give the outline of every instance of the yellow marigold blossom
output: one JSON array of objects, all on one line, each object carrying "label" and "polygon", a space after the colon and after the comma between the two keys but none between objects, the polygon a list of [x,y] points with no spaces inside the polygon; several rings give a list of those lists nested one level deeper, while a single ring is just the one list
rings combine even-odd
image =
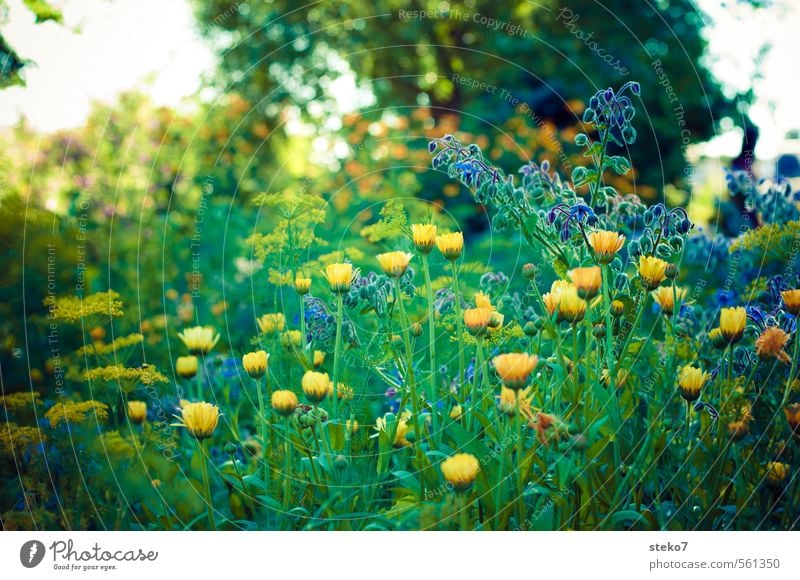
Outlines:
[{"label": "yellow marigold blossom", "polygon": [[546,310],[551,316],[559,310],[560,301],[565,291],[572,287],[572,284],[563,280],[556,280],[551,285],[550,292],[544,294],[542,297]]},{"label": "yellow marigold blossom", "polygon": [[349,291],[354,277],[356,273],[353,268],[353,265],[349,263],[336,263],[327,265],[323,273],[330,286],[331,291],[335,293],[344,293]]},{"label": "yellow marigold blossom", "polygon": [[443,475],[446,481],[453,486],[456,491],[464,491],[470,488],[476,479],[480,469],[480,465],[479,461],[474,455],[466,453],[459,453],[450,457],[442,462],[440,467]]},{"label": "yellow marigold blossom", "polygon": [[376,256],[381,268],[386,275],[391,277],[398,278],[402,276],[406,271],[413,255],[409,253],[400,251],[392,251],[394,252],[381,253]]},{"label": "yellow marigold blossom", "polygon": [[127,406],[128,408],[128,416],[132,422],[139,424],[144,422],[147,417],[147,406],[145,402],[141,401],[129,401]]},{"label": "yellow marigold blossom", "polygon": [[793,290],[782,291],[781,294],[786,311],[796,316],[800,315],[800,289],[791,289]]},{"label": "yellow marigold blossom", "polygon": [[455,232],[438,235],[436,237],[436,246],[445,258],[450,261],[458,260],[462,256],[464,242],[462,232]]},{"label": "yellow marigold blossom", "polygon": [[495,356],[492,362],[495,369],[498,375],[505,386],[511,389],[518,390],[524,387],[538,362],[538,357],[534,355],[530,355],[526,353],[508,353]]},{"label": "yellow marigold blossom", "polygon": [[144,339],[143,334],[135,333],[127,336],[118,338],[109,343],[104,343],[96,341],[92,344],[83,346],[76,351],[76,355],[82,357],[86,355],[107,355],[116,353],[121,350],[141,343]]},{"label": "yellow marigold blossom", "polygon": [[652,292],[652,294],[662,313],[667,316],[671,316],[674,312],[675,300],[676,297],[682,301],[686,294],[686,289],[672,286],[661,286]]},{"label": "yellow marigold blossom", "polygon": [[646,289],[652,290],[659,286],[666,278],[666,269],[668,265],[664,260],[653,256],[646,256],[642,255],[639,259],[638,271],[641,280]]},{"label": "yellow marigold blossom", "polygon": [[773,486],[780,486],[785,482],[788,476],[790,467],[787,463],[773,461],[768,463],[767,467],[766,476],[767,483]]},{"label": "yellow marigold blossom", "polygon": [[36,427],[24,426],[19,426],[14,423],[8,423],[1,426],[0,431],[0,453],[4,456],[13,456],[18,455],[33,445],[37,445],[47,440],[46,434]]},{"label": "yellow marigold blossom", "polygon": [[178,334],[178,336],[189,350],[191,354],[197,355],[206,354],[211,351],[218,341],[220,336],[212,327],[206,327],[197,326],[185,329],[183,332]]},{"label": "yellow marigold blossom", "polygon": [[474,297],[474,301],[477,308],[483,308],[491,310],[495,309],[491,302],[490,297],[486,294],[482,292],[477,292]]},{"label": "yellow marigold blossom", "polygon": [[743,336],[746,324],[747,316],[746,311],[744,307],[737,307],[733,308],[722,308],[720,314],[720,323],[719,327],[722,334],[728,344],[733,344],[740,341]]},{"label": "yellow marigold blossom", "polygon": [[283,416],[290,416],[295,410],[299,403],[298,399],[294,392],[287,390],[278,390],[273,392],[271,399],[271,406],[277,413]]},{"label": "yellow marigold blossom", "polygon": [[315,350],[313,354],[313,366],[316,368],[320,367],[324,363],[325,357],[325,352],[317,350]]},{"label": "yellow marigold blossom", "polygon": [[57,403],[45,413],[45,417],[49,420],[51,427],[55,428],[63,422],[66,423],[81,424],[88,419],[90,415],[94,415],[98,421],[105,421],[108,417],[108,405],[94,400],[87,400],[89,401],[75,402]]},{"label": "yellow marigold blossom", "polygon": [[471,335],[478,337],[484,335],[489,326],[493,312],[491,309],[484,307],[478,307],[464,310],[463,315],[464,323]]},{"label": "yellow marigold blossom", "polygon": [[613,231],[599,230],[589,234],[588,238],[596,259],[600,264],[607,264],[613,261],[616,254],[622,247],[625,240],[625,236]]},{"label": "yellow marigold blossom", "polygon": [[721,329],[717,327],[708,332],[708,336],[709,340],[714,347],[720,349],[724,348],[727,344],[726,340],[722,333]]},{"label": "yellow marigold blossom", "polygon": [[701,390],[708,379],[709,375],[701,369],[693,367],[687,365],[681,369],[679,377],[679,388],[681,395],[686,401],[691,402],[698,399]]},{"label": "yellow marigold blossom", "polygon": [[298,274],[295,278],[294,282],[294,286],[295,290],[299,295],[303,296],[309,293],[312,282],[312,279],[309,277],[304,277]]},{"label": "yellow marigold blossom", "polygon": [[195,377],[198,371],[198,361],[197,357],[193,355],[181,356],[176,358],[175,370],[178,375],[183,378],[191,378]]},{"label": "yellow marigold blossom", "polygon": [[562,294],[559,303],[559,312],[560,318],[572,324],[575,324],[583,320],[586,312],[587,304],[578,294],[578,290],[574,287],[570,287]]},{"label": "yellow marigold blossom", "polygon": [[263,349],[258,351],[245,354],[242,359],[242,364],[245,371],[252,379],[259,379],[264,376],[267,370],[269,356]]},{"label": "yellow marigold blossom", "polygon": [[307,399],[313,403],[319,403],[332,392],[333,387],[328,374],[308,370],[304,375],[301,382],[302,389]]},{"label": "yellow marigold blossom", "polygon": [[533,418],[533,411],[531,406],[532,394],[532,388],[530,387],[516,391],[512,389],[502,386],[500,395],[498,397],[498,404],[501,412],[511,417],[517,415],[517,403],[519,403],[519,413],[529,420]]},{"label": "yellow marigold blossom", "polygon": [[48,317],[55,320],[72,323],[94,316],[109,318],[123,316],[123,304],[119,299],[119,294],[113,291],[96,293],[82,298],[75,296],[56,297],[50,296],[45,298],[44,303],[48,308]]},{"label": "yellow marigold blossom", "polygon": [[[408,424],[411,414],[409,411],[405,411],[397,417],[396,429],[393,444],[394,447],[402,447],[412,445],[406,438],[409,429]],[[380,417],[376,419],[376,429],[380,432],[385,432],[387,427],[387,422],[385,417]]]},{"label": "yellow marigold blossom", "polygon": [[795,436],[800,436],[800,403],[794,403],[785,407],[784,410],[787,422],[792,431]]},{"label": "yellow marigold blossom", "polygon": [[302,337],[302,333],[298,330],[294,329],[285,331],[281,336],[280,340],[281,344],[284,348],[290,349],[301,345]]},{"label": "yellow marigold blossom", "polygon": [[436,242],[437,226],[433,224],[415,224],[411,225],[413,241],[416,250],[422,254],[429,254],[432,250]]},{"label": "yellow marigold blossom", "polygon": [[175,416],[181,422],[173,425],[187,428],[190,434],[199,440],[205,439],[211,437],[217,426],[220,414],[218,406],[204,402],[193,402],[187,404],[180,409],[182,416]]},{"label": "yellow marigold blossom", "polygon": [[791,358],[783,348],[789,340],[789,336],[785,331],[778,327],[770,326],[763,331],[756,341],[755,346],[757,356],[763,360],[774,358],[786,364],[791,363]]},{"label": "yellow marigold blossom", "polygon": [[612,300],[611,305],[611,311],[612,315],[618,318],[624,314],[625,308],[625,304],[620,300]]},{"label": "yellow marigold blossom", "polygon": [[97,380],[105,382],[110,382],[115,381],[120,383],[125,390],[139,383],[146,385],[152,385],[156,383],[167,383],[169,379],[150,365],[144,365],[138,368],[128,368],[120,364],[91,369],[86,371],[84,375],[84,381],[90,381]]},{"label": "yellow marigold blossom", "polygon": [[39,393],[34,391],[27,391],[23,392],[17,392],[8,394],[4,396],[0,397],[0,408],[3,408],[8,411],[12,411],[30,406],[36,406],[42,404]]},{"label": "yellow marigold blossom", "polygon": [[262,333],[269,334],[277,333],[283,331],[285,326],[285,316],[281,313],[269,313],[263,315],[256,320],[259,328]]},{"label": "yellow marigold blossom", "polygon": [[581,298],[589,300],[597,296],[600,289],[602,280],[600,267],[594,265],[593,267],[575,268],[567,273],[577,291],[577,293]]}]

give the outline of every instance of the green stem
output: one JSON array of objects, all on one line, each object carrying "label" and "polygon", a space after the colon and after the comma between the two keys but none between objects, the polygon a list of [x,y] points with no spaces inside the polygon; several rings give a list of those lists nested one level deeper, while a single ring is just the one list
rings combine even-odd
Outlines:
[{"label": "green stem", "polygon": [[203,456],[201,463],[202,480],[204,489],[205,503],[206,503],[209,526],[211,530],[216,531],[216,527],[211,496],[209,472],[208,467],[209,458],[207,450],[207,444],[205,439],[202,443],[198,440],[199,451]]},{"label": "green stem", "polygon": [[455,304],[456,324],[458,344],[458,353],[459,375],[458,385],[459,391],[463,390],[465,375],[464,348],[463,347],[463,324],[461,306],[461,299],[458,275],[458,268],[456,262],[452,260],[451,265],[454,284]]},{"label": "green stem", "polygon": [[268,444],[265,414],[264,397],[260,379],[254,379],[255,384],[256,384],[259,408],[259,415],[258,422],[263,448],[263,455],[262,459],[263,463],[263,477],[266,488],[269,489],[270,477],[268,457]]},{"label": "green stem", "polygon": [[467,418],[467,429],[470,431],[475,423],[475,414],[479,408],[479,378],[483,364],[483,355],[480,338],[476,336],[476,360],[475,364],[472,388],[470,412]]},{"label": "green stem", "polygon": [[794,375],[797,369],[799,353],[800,353],[800,337],[798,337],[798,332],[796,327],[793,338],[794,344],[792,362],[783,395],[781,405],[781,409],[785,406],[791,394]]},{"label": "green stem", "polygon": [[305,314],[304,296],[300,295],[300,315],[301,337],[301,345],[303,358],[307,360],[309,367],[313,369],[313,357],[309,356],[308,350]]},{"label": "green stem", "polygon": [[341,292],[337,294],[337,304],[336,331],[334,353],[333,382],[332,420],[338,421],[338,394],[339,372],[339,365],[343,318],[343,298]]},{"label": "green stem", "polygon": [[288,509],[290,500],[291,488],[292,446],[293,448],[290,437],[291,427],[291,420],[289,415],[286,418],[285,443],[286,447],[285,456],[285,464],[283,478],[284,478],[283,501],[283,505],[284,509]]},{"label": "green stem", "polygon": [[613,325],[611,309],[611,295],[610,297],[611,284],[610,269],[608,264],[602,264],[602,284],[605,313],[606,331],[606,347],[605,351],[609,380],[609,396],[613,397],[614,403],[612,407],[614,415],[614,424],[615,434],[612,446],[614,459],[615,470],[615,474],[619,475],[619,467],[621,464],[621,453],[619,439],[619,432],[621,428],[621,414],[618,395],[616,387],[616,373],[611,371],[614,366],[613,362],[614,358],[613,351]]},{"label": "green stem", "polygon": [[627,353],[627,350],[634,335],[639,326],[642,317],[644,312],[647,301],[647,291],[644,291],[638,306],[634,322],[630,331],[626,337],[618,359],[614,367],[613,377],[616,378],[616,374],[618,373]]},{"label": "green stem", "polygon": [[[431,409],[433,440],[439,441],[441,438],[438,428],[438,418],[437,405],[438,401],[437,382],[436,355],[435,349],[436,333],[434,315],[434,298],[427,255],[423,254],[422,258],[427,298],[427,313],[429,328],[429,355],[430,363],[429,392],[428,396]],[[431,446],[435,449],[435,444]]]}]

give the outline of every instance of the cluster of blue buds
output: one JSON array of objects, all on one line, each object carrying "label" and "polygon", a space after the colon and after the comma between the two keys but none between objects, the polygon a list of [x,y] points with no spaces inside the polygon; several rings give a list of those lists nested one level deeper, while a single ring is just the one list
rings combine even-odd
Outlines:
[{"label": "cluster of blue buds", "polygon": [[635,82],[626,82],[617,92],[612,88],[598,91],[590,100],[588,108],[584,111],[583,122],[594,124],[600,131],[609,131],[609,136],[619,143],[631,144],[635,142],[637,134],[632,124],[632,120],[635,114],[635,110],[629,97],[623,94],[629,91],[636,96],[640,96],[640,85]]}]

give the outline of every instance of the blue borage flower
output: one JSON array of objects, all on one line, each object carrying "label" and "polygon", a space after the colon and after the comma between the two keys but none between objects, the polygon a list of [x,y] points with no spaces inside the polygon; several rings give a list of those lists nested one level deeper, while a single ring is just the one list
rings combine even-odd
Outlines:
[{"label": "blue borage flower", "polygon": [[636,139],[636,131],[630,122],[636,114],[631,99],[623,94],[629,91],[636,96],[640,96],[640,85],[635,82],[627,82],[617,91],[610,87],[606,89],[597,91],[590,100],[588,108],[583,113],[583,123],[593,123],[596,128],[602,131],[608,130],[608,136],[618,144],[633,144]]},{"label": "blue borage flower", "polygon": [[548,223],[559,228],[561,242],[566,242],[571,238],[573,225],[577,227],[582,235],[586,238],[584,226],[594,226],[597,222],[597,217],[592,209],[580,201],[571,207],[566,204],[558,204],[552,208],[547,215],[547,219]]},{"label": "blue borage flower", "polygon": [[[740,196],[744,198],[746,210],[756,213],[764,223],[781,224],[800,219],[800,211],[796,205],[800,200],[800,191],[793,191],[790,183],[783,179],[776,180],[765,178],[754,180],[752,176],[745,171],[734,171],[726,170],[726,183],[731,196]],[[757,223],[750,226],[755,227]]]}]

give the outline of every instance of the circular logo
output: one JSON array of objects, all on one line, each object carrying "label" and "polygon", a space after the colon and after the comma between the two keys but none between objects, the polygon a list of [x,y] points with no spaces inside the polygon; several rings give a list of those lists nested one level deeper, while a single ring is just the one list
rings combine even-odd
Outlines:
[{"label": "circular logo", "polygon": [[20,560],[23,566],[27,568],[33,568],[40,564],[45,555],[45,547],[43,543],[37,540],[30,540],[23,544],[20,550]]}]

